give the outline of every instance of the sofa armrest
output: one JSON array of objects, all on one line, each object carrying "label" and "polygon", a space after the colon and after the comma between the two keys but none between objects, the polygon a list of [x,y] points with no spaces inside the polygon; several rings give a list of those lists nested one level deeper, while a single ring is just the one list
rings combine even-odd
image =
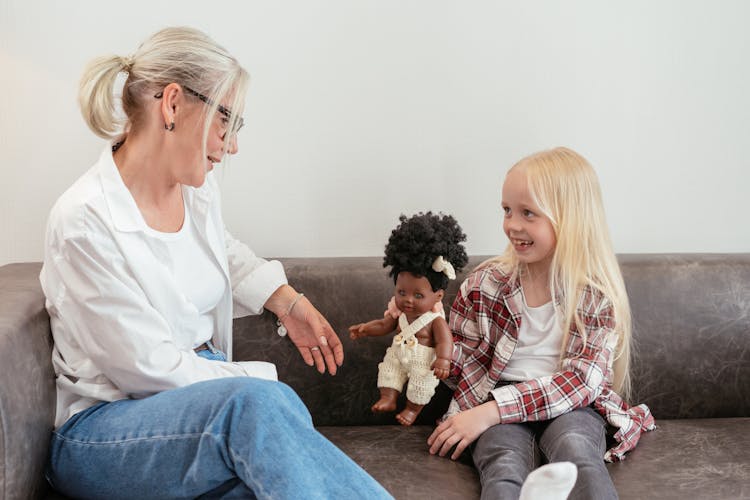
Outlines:
[{"label": "sofa armrest", "polygon": [[0,497],[7,499],[36,498],[44,492],[43,470],[47,457],[50,433],[53,427],[56,401],[54,375],[51,360],[52,342],[48,317],[44,304],[44,298],[38,278],[41,265],[37,263],[8,264],[0,268],[0,389]]}]

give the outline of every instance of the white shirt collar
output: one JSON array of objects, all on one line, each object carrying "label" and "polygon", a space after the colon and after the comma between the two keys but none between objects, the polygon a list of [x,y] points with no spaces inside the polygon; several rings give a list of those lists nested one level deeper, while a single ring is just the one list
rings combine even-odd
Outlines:
[{"label": "white shirt collar", "polygon": [[[131,193],[125,184],[114,161],[110,145],[101,154],[97,166],[98,173],[101,181],[104,198],[110,211],[115,229],[122,232],[147,231],[147,225]],[[206,185],[209,181],[208,174],[206,180],[201,188],[196,189],[183,185],[183,194],[185,198],[186,205],[193,211],[195,216],[201,221],[205,220],[205,213],[212,195]]]}]

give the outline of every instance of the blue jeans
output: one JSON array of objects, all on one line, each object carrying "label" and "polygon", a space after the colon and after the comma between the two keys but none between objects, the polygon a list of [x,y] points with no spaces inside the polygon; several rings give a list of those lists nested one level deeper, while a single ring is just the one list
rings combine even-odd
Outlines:
[{"label": "blue jeans", "polygon": [[[141,400],[128,399],[98,404],[75,415],[53,433],[46,479],[60,492],[76,498],[138,499],[197,498],[252,498],[287,499],[310,498],[354,498],[375,499],[392,498],[374,479],[314,429],[308,410],[292,389],[282,383],[247,377],[215,379],[163,392]],[[221,353],[206,350],[198,354],[210,359],[222,359]]]},{"label": "blue jeans", "polygon": [[479,471],[482,488],[482,499],[518,499],[521,487],[528,474],[544,462],[571,461],[578,467],[578,479],[568,499],[617,499],[617,494],[603,459],[606,448],[605,422],[601,416],[588,406],[571,411],[549,421],[494,425],[484,432],[472,446],[472,457]]}]

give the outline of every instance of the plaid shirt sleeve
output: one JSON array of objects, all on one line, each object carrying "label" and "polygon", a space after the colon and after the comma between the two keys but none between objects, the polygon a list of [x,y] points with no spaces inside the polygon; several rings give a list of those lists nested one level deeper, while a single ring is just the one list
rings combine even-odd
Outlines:
[{"label": "plaid shirt sleeve", "polygon": [[462,283],[451,309],[450,319],[450,327],[453,334],[454,350],[452,358],[452,367],[451,376],[459,376],[466,359],[474,353],[481,343],[481,334],[478,327],[474,307],[475,300],[471,297],[479,293],[472,283],[473,279],[471,277]]},{"label": "plaid shirt sleeve", "polygon": [[608,367],[617,339],[614,329],[615,324],[611,304],[605,297],[596,297],[588,287],[584,291],[578,307],[578,312],[584,324],[585,331],[583,336],[572,325],[565,355],[559,372],[552,375],[494,389],[492,394],[498,405],[501,423],[549,420],[577,408],[589,405],[595,401],[605,387],[609,385],[607,379]]}]

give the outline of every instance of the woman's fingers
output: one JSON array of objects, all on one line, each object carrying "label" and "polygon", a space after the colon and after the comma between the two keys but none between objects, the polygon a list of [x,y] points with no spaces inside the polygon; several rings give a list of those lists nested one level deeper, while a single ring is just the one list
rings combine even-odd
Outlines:
[{"label": "woman's fingers", "polygon": [[318,343],[317,349],[313,348],[313,357],[316,367],[321,374],[327,369],[330,375],[335,375],[337,371],[337,367],[343,363],[344,354],[343,347],[340,340],[326,319],[319,313],[318,314],[316,325],[311,325],[316,335]]}]

